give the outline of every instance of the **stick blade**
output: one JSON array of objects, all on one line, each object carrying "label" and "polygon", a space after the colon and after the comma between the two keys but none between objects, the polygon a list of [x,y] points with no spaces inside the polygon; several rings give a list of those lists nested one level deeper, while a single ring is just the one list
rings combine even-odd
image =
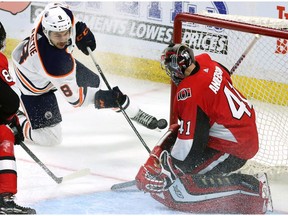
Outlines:
[{"label": "stick blade", "polygon": [[132,180],[130,181],[129,181],[121,183],[115,184],[111,186],[111,190],[117,192],[139,192],[139,191],[136,186],[136,180]]},{"label": "stick blade", "polygon": [[66,181],[73,180],[73,179],[82,177],[90,174],[91,172],[89,168],[85,168],[87,169],[82,169],[74,172],[68,175],[67,175],[62,178],[62,182],[61,183]]}]

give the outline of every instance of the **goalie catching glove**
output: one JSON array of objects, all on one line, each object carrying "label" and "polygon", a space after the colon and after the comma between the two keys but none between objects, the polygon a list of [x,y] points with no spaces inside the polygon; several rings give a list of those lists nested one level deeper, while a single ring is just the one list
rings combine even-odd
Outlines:
[{"label": "goalie catching glove", "polygon": [[182,173],[180,170],[173,166],[172,159],[167,150],[162,151],[162,149],[157,145],[153,150],[145,164],[141,167],[136,177],[136,185],[138,189],[145,192],[156,193],[160,193],[167,190],[173,184],[176,179],[178,174]]},{"label": "goalie catching glove", "polygon": [[106,108],[118,108],[120,104],[122,106],[124,105],[123,109],[127,108],[129,104],[129,100],[128,96],[123,94],[117,86],[110,90],[100,90],[96,92],[95,97],[95,108],[99,109]]},{"label": "goalie catching glove", "polygon": [[136,185],[138,189],[147,192],[154,193],[158,193],[162,192],[166,190],[173,184],[177,177],[183,173],[182,171],[173,165],[171,157],[169,153],[170,149],[174,143],[177,136],[177,131],[178,133],[179,126],[175,124],[176,125],[171,125],[169,129],[159,141],[160,144],[155,146],[146,162],[140,169],[135,177],[136,181]]}]

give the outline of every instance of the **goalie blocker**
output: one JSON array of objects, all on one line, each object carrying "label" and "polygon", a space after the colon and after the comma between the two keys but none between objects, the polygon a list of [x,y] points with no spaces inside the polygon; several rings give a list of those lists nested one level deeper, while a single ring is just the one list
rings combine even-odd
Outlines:
[{"label": "goalie blocker", "polygon": [[255,176],[237,173],[224,174],[197,174],[185,173],[173,164],[170,154],[174,142],[177,136],[179,126],[175,124],[170,127],[152,151],[147,161],[140,169],[135,179],[137,188],[145,192],[149,192],[154,199],[166,206],[173,209],[181,211],[186,211],[196,213],[201,213],[250,214],[262,214],[269,210],[273,209],[270,191],[266,174]]}]

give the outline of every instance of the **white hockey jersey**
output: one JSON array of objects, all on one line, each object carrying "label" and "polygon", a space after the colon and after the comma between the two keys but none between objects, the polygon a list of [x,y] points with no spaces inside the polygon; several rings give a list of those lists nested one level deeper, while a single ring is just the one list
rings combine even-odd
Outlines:
[{"label": "white hockey jersey", "polygon": [[12,52],[12,57],[16,78],[16,83],[22,94],[36,96],[55,90],[59,90],[59,91],[69,103],[76,107],[94,103],[94,95],[98,88],[82,87],[78,87],[76,80],[76,63],[72,54],[75,44],[76,33],[74,16],[70,10],[66,9],[65,11],[71,19],[72,26],[70,39],[66,49],[59,49],[51,45],[43,33],[41,21],[42,19],[42,14],[39,15],[34,24],[30,37],[22,41]]}]

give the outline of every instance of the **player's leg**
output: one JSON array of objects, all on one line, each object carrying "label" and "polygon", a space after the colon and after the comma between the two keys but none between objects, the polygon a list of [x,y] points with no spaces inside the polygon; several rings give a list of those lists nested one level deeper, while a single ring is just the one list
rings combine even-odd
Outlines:
[{"label": "player's leg", "polygon": [[60,123],[62,121],[62,117],[59,109],[56,97],[53,92],[50,92],[45,94],[37,96],[33,96],[21,95],[22,104],[25,114],[18,112],[17,115],[18,115],[25,139],[26,140],[38,145],[48,146],[55,145],[59,145],[62,141],[62,131]]},{"label": "player's leg", "polygon": [[11,130],[5,125],[0,125],[0,214],[36,214],[36,211],[34,209],[22,207],[16,204],[13,199],[14,196],[17,192],[17,174],[16,163],[14,153],[14,136]]},{"label": "player's leg", "polygon": [[[191,173],[175,172],[180,169],[174,165],[170,155],[167,151],[161,152],[160,159],[162,166],[162,173],[171,173],[174,178],[168,177],[167,182],[172,182],[172,185],[168,187],[166,183],[167,192],[164,190],[161,198],[157,195],[151,195],[160,202],[169,207],[193,212],[206,213],[227,213],[250,214],[260,214],[265,213],[267,209],[273,209],[271,196],[268,183],[267,177],[264,173],[261,177],[236,173],[230,173],[237,170],[244,165],[246,161],[231,155],[211,149],[207,149],[201,162],[191,169]],[[241,203],[247,203],[243,207]],[[179,197],[181,193],[181,199]]]},{"label": "player's leg", "polygon": [[[136,177],[136,184],[139,189],[151,193],[152,197],[167,206],[178,210],[205,213],[211,212],[216,213],[261,213],[265,212],[268,205],[269,193],[264,196],[263,193],[265,185],[269,187],[266,180],[259,180],[255,177],[250,175],[236,174],[227,175],[234,171],[236,171],[245,164],[246,160],[241,159],[231,155],[208,148],[201,157],[202,159],[187,165],[183,163],[175,163],[169,152],[177,136],[177,126],[172,132],[168,133],[160,140],[160,145],[155,147],[151,153],[147,161],[140,169]],[[248,203],[243,208],[239,208],[242,202]],[[225,205],[217,205],[218,202],[222,203],[226,203],[228,207]]]},{"label": "player's leg", "polygon": [[61,144],[63,139],[62,132],[62,128],[60,123],[57,124],[52,126],[47,126],[43,128],[33,129],[32,129],[30,124],[28,120],[27,122],[26,116],[25,119],[21,125],[22,127],[23,133],[25,140],[25,142],[42,146],[52,146],[59,145]]},{"label": "player's leg", "polygon": [[198,213],[239,214],[262,214],[266,212],[267,208],[268,200],[267,196],[264,196],[262,192],[262,182],[260,182],[252,175],[234,174],[227,176],[210,176],[210,177],[203,175],[184,175],[176,179],[176,181],[170,186],[168,190],[161,193],[151,193],[152,197],[161,203],[170,208],[182,211],[186,211],[194,213]]},{"label": "player's leg", "polygon": [[204,174],[208,175],[219,174],[228,174],[239,169],[245,165],[247,161],[247,160],[239,158],[230,154],[223,152],[221,152],[211,148],[206,148],[201,156],[201,157],[198,158],[197,162],[193,161],[191,157],[193,156],[188,156],[187,161],[186,159],[185,163],[174,160],[172,161],[176,164],[187,173],[198,174]]}]

